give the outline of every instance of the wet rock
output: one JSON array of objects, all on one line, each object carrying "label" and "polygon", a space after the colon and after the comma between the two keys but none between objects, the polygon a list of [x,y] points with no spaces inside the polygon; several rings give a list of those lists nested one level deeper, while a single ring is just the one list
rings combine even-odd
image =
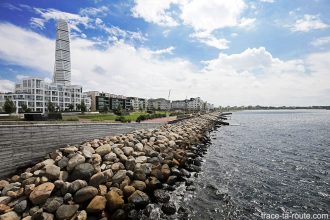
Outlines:
[{"label": "wet rock", "polygon": [[56,211],[63,203],[63,198],[61,197],[50,197],[52,198],[48,198],[43,206],[43,209],[48,212],[52,213]]},{"label": "wet rock", "polygon": [[135,169],[134,175],[134,179],[144,181],[146,180],[146,176],[145,172],[141,169],[137,169],[136,171]]},{"label": "wet rock", "polygon": [[176,207],[174,203],[172,202],[168,202],[170,203],[166,203],[162,205],[162,208],[161,208],[164,213],[168,215],[172,215],[175,214],[176,210]]},{"label": "wet rock", "polygon": [[71,159],[70,157],[70,160],[68,162],[67,166],[67,170],[70,171],[74,169],[77,165],[82,164],[85,162],[85,157],[79,154],[74,155]]},{"label": "wet rock", "polygon": [[44,183],[36,187],[35,188],[31,193],[29,197],[30,201],[35,205],[42,204],[48,199],[52,192],[55,186],[53,183],[47,182],[48,183]]},{"label": "wet rock", "polygon": [[115,161],[117,159],[117,155],[115,153],[111,152],[111,153],[106,154],[103,159],[106,161]]},{"label": "wet rock", "polygon": [[165,190],[159,189],[154,191],[154,196],[156,201],[161,203],[165,203],[169,201],[170,200],[170,196]]},{"label": "wet rock", "polygon": [[58,178],[60,174],[60,167],[59,167],[55,165],[48,165],[44,167],[45,175],[45,176],[51,180],[55,180],[58,179]]},{"label": "wet rock", "polygon": [[77,191],[74,196],[74,201],[77,203],[81,203],[90,200],[95,196],[99,193],[98,192],[97,188],[91,186],[87,186]]},{"label": "wet rock", "polygon": [[58,161],[58,165],[60,168],[61,169],[65,168],[68,164],[69,159],[67,157],[63,157],[62,159]]},{"label": "wet rock", "polygon": [[177,181],[177,176],[169,176],[169,178],[167,180],[167,184],[172,185]]},{"label": "wet rock", "polygon": [[0,220],[18,220],[20,219],[18,215],[13,211],[9,211],[11,212],[8,212],[2,215],[0,215]]},{"label": "wet rock", "polygon": [[95,187],[99,187],[98,186],[106,181],[106,178],[103,173],[100,172],[95,174],[91,177],[89,184],[90,185]]},{"label": "wet rock", "polygon": [[135,188],[136,187],[131,186],[127,186],[129,185],[125,186],[123,189],[123,192],[126,197],[129,197],[133,192],[134,194]]},{"label": "wet rock", "polygon": [[63,202],[66,203],[67,203],[73,199],[72,194],[70,193],[66,193],[63,198]]},{"label": "wet rock", "polygon": [[143,191],[146,189],[146,183],[144,181],[134,180],[132,184],[133,187],[138,190]]},{"label": "wet rock", "polygon": [[125,179],[126,175],[126,170],[119,170],[112,178],[112,183],[114,184],[118,183],[119,184]]},{"label": "wet rock", "polygon": [[87,212],[84,210],[80,211],[79,211],[76,216],[76,219],[74,220],[87,220]]},{"label": "wet rock", "polygon": [[147,194],[139,190],[137,190],[128,198],[128,202],[133,203],[136,207],[141,208],[145,207],[149,202],[149,198]]},{"label": "wet rock", "polygon": [[27,200],[23,200],[19,202],[14,206],[14,208],[15,212],[20,213],[22,213],[26,210],[28,202],[27,204]]},{"label": "wet rock", "polygon": [[110,181],[111,180],[113,175],[113,171],[110,169],[103,171],[104,176],[106,180],[106,181]]},{"label": "wet rock", "polygon": [[89,163],[84,163],[77,165],[74,169],[72,173],[70,174],[69,179],[72,181],[79,179],[80,179],[84,180],[89,181],[94,172],[94,166]]},{"label": "wet rock", "polygon": [[110,219],[117,220],[125,220],[126,218],[126,214],[124,210],[123,209],[120,209],[116,210],[113,214]]},{"label": "wet rock", "polygon": [[104,210],[106,206],[106,202],[107,200],[102,196],[95,196],[91,201],[87,207],[86,210],[89,213],[95,213],[100,212]]},{"label": "wet rock", "polygon": [[12,199],[11,197],[7,196],[1,196],[0,199],[0,204],[5,204],[5,205],[9,203]]},{"label": "wet rock", "polygon": [[110,211],[113,211],[122,207],[124,203],[124,201],[122,197],[114,190],[112,190],[106,194],[107,205]]},{"label": "wet rock", "polygon": [[79,205],[62,205],[57,209],[56,214],[56,218],[59,219],[69,219],[75,214],[79,207]]},{"label": "wet rock", "polygon": [[98,155],[103,156],[111,152],[111,146],[108,144],[104,144],[106,145],[103,145],[99,147],[95,150],[95,153],[100,154]]}]

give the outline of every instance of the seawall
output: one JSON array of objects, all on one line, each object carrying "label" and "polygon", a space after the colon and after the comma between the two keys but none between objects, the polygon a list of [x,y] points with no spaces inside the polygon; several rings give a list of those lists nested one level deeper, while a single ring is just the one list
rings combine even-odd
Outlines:
[{"label": "seawall", "polygon": [[15,172],[18,168],[30,165],[41,159],[48,153],[54,150],[67,145],[80,143],[84,141],[90,140],[107,136],[129,133],[135,130],[146,128],[157,128],[164,124],[156,123],[151,124],[145,123],[131,123],[127,124],[113,123],[69,123],[61,124],[35,124],[13,125],[0,125],[0,179]]}]

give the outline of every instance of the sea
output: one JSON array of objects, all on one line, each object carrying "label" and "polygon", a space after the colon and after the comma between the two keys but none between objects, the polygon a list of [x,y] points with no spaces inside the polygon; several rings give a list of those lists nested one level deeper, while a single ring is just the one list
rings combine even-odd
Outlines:
[{"label": "sea", "polygon": [[292,219],[330,219],[330,110],[258,110],[235,112],[228,118],[229,126],[222,126],[209,133],[210,141],[207,152],[204,156],[201,168],[201,172],[195,175],[193,187],[188,188],[182,185],[175,190],[176,203],[179,208],[177,219]]}]

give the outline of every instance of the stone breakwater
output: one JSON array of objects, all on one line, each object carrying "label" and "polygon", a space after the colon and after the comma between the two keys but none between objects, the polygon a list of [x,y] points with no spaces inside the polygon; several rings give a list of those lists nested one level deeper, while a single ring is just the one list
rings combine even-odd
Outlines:
[{"label": "stone breakwater", "polygon": [[217,124],[220,113],[216,112],[195,117],[170,125],[165,125],[158,129],[139,130],[125,135],[112,136],[85,142],[79,145],[65,147],[48,154],[43,161],[27,169],[19,175],[15,175],[8,179],[0,181],[0,220],[33,219],[76,219],[80,220],[87,219],[131,219],[152,218],[152,204],[158,204],[158,217],[175,214],[177,210],[175,204],[171,202],[168,190],[173,190],[177,181],[186,181],[187,186],[192,172],[199,171],[201,162],[199,144],[206,140],[205,133]]}]

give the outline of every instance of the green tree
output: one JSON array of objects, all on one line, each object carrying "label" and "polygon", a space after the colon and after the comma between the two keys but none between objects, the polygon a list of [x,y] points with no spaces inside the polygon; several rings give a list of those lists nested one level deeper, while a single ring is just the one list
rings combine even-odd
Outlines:
[{"label": "green tree", "polygon": [[47,106],[48,108],[48,112],[55,112],[55,104],[49,101]]},{"label": "green tree", "polygon": [[7,98],[6,99],[6,100],[4,104],[4,109],[7,114],[10,114],[16,111],[16,107],[13,101]]},{"label": "green tree", "polygon": [[81,112],[83,113],[87,111],[87,108],[84,102],[85,101],[81,101],[80,108]]},{"label": "green tree", "polygon": [[71,103],[71,105],[70,103],[68,107],[70,111],[73,111],[74,107],[75,106]]},{"label": "green tree", "polygon": [[22,110],[22,112],[27,113],[31,112],[31,109],[27,107],[27,105],[26,104],[22,104],[21,106]]}]

